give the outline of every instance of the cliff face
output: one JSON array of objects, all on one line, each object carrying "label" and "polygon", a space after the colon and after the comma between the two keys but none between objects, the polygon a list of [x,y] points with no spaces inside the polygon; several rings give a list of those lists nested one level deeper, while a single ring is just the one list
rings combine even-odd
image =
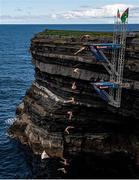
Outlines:
[{"label": "cliff face", "polygon": [[[130,82],[131,85],[129,89],[123,89],[122,96],[122,104],[120,108],[115,108],[110,106],[99,97],[91,86],[90,83],[92,79],[99,80],[108,80],[109,76],[101,63],[97,62],[88,49],[79,53],[78,55],[74,55],[82,46],[96,42],[111,42],[111,38],[100,38],[92,37],[88,39],[84,39],[71,37],[53,36],[47,35],[49,36],[37,36],[32,39],[31,46],[32,62],[35,68],[35,80],[29,90],[28,89],[22,103],[17,107],[17,120],[11,127],[9,131],[11,136],[20,139],[21,142],[29,145],[36,154],[41,154],[45,150],[48,155],[52,157],[64,157],[72,155],[78,155],[82,153],[92,153],[101,157],[108,157],[112,158],[113,153],[121,153],[128,155],[130,159],[134,159],[134,163],[137,167],[139,163],[138,155],[139,153],[139,81],[139,39],[136,37],[128,38],[127,43],[126,56],[124,74],[124,80]],[[79,72],[74,71],[78,67]]]}]

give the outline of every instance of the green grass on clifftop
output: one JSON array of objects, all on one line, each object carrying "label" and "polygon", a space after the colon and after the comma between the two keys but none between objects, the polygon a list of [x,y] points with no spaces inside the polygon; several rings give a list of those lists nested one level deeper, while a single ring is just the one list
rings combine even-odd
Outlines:
[{"label": "green grass on clifftop", "polygon": [[98,32],[84,31],[79,31],[65,30],[50,30],[46,29],[46,30],[38,34],[42,36],[52,35],[65,36],[69,36],[80,37],[87,34],[88,35],[94,36],[97,37],[101,37],[99,36],[104,37],[108,37],[112,36],[112,33],[110,32]]}]

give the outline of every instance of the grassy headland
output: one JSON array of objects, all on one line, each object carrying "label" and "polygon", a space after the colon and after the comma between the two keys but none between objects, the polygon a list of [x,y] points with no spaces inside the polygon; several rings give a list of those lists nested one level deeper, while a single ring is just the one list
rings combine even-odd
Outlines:
[{"label": "grassy headland", "polygon": [[52,35],[63,36],[67,36],[80,37],[84,35],[89,35],[95,37],[101,37],[99,36],[104,37],[110,37],[112,36],[112,32],[98,32],[84,31],[80,31],[64,30],[50,30],[46,29],[46,30],[40,33],[39,34],[39,35],[44,36]]}]

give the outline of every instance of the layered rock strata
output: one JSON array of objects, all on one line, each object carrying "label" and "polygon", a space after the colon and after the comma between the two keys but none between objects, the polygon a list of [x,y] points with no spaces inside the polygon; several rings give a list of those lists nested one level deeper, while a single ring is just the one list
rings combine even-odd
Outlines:
[{"label": "layered rock strata", "polygon": [[[139,91],[139,40],[136,36],[132,37],[128,37],[127,41],[126,56],[124,72],[124,81],[130,83],[130,87],[127,89],[123,89],[122,96],[122,103],[120,108],[115,108],[109,105],[100,98],[90,84],[91,80],[109,80],[109,75],[100,62],[97,62],[88,49],[85,50],[76,55],[73,55],[83,46],[87,46],[92,43],[97,42],[111,42],[111,38],[102,38],[90,37],[92,38],[82,40],[81,38],[57,36],[40,36],[38,35],[32,39],[31,44],[32,63],[34,64],[35,70],[35,79],[30,88],[26,93],[22,103],[17,107],[17,120],[11,127],[9,132],[12,137],[18,138],[21,142],[29,145],[36,154],[41,154],[44,149],[50,157],[65,157],[71,155],[77,155],[83,153],[91,153],[102,156],[110,156],[114,152],[127,154],[134,159],[135,165],[139,165]],[[109,52],[108,56],[112,56]]]}]

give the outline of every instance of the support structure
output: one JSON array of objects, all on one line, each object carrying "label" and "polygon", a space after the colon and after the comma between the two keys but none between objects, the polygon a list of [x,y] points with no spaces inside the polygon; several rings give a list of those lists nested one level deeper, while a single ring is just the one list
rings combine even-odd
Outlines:
[{"label": "support structure", "polygon": [[[124,61],[125,57],[126,39],[126,33],[128,20],[128,16],[125,22],[122,22],[120,18],[116,16],[115,20],[113,36],[113,43],[94,44],[90,46],[90,49],[93,55],[95,55],[97,61],[100,61],[108,72],[110,76],[109,82],[103,82],[103,81],[95,83],[92,83],[96,91],[101,97],[103,99],[109,103],[111,105],[117,108],[121,106],[121,99],[123,83],[123,79]],[[108,51],[106,50],[111,50],[112,54],[111,58],[109,58],[104,54],[103,50]]]}]

